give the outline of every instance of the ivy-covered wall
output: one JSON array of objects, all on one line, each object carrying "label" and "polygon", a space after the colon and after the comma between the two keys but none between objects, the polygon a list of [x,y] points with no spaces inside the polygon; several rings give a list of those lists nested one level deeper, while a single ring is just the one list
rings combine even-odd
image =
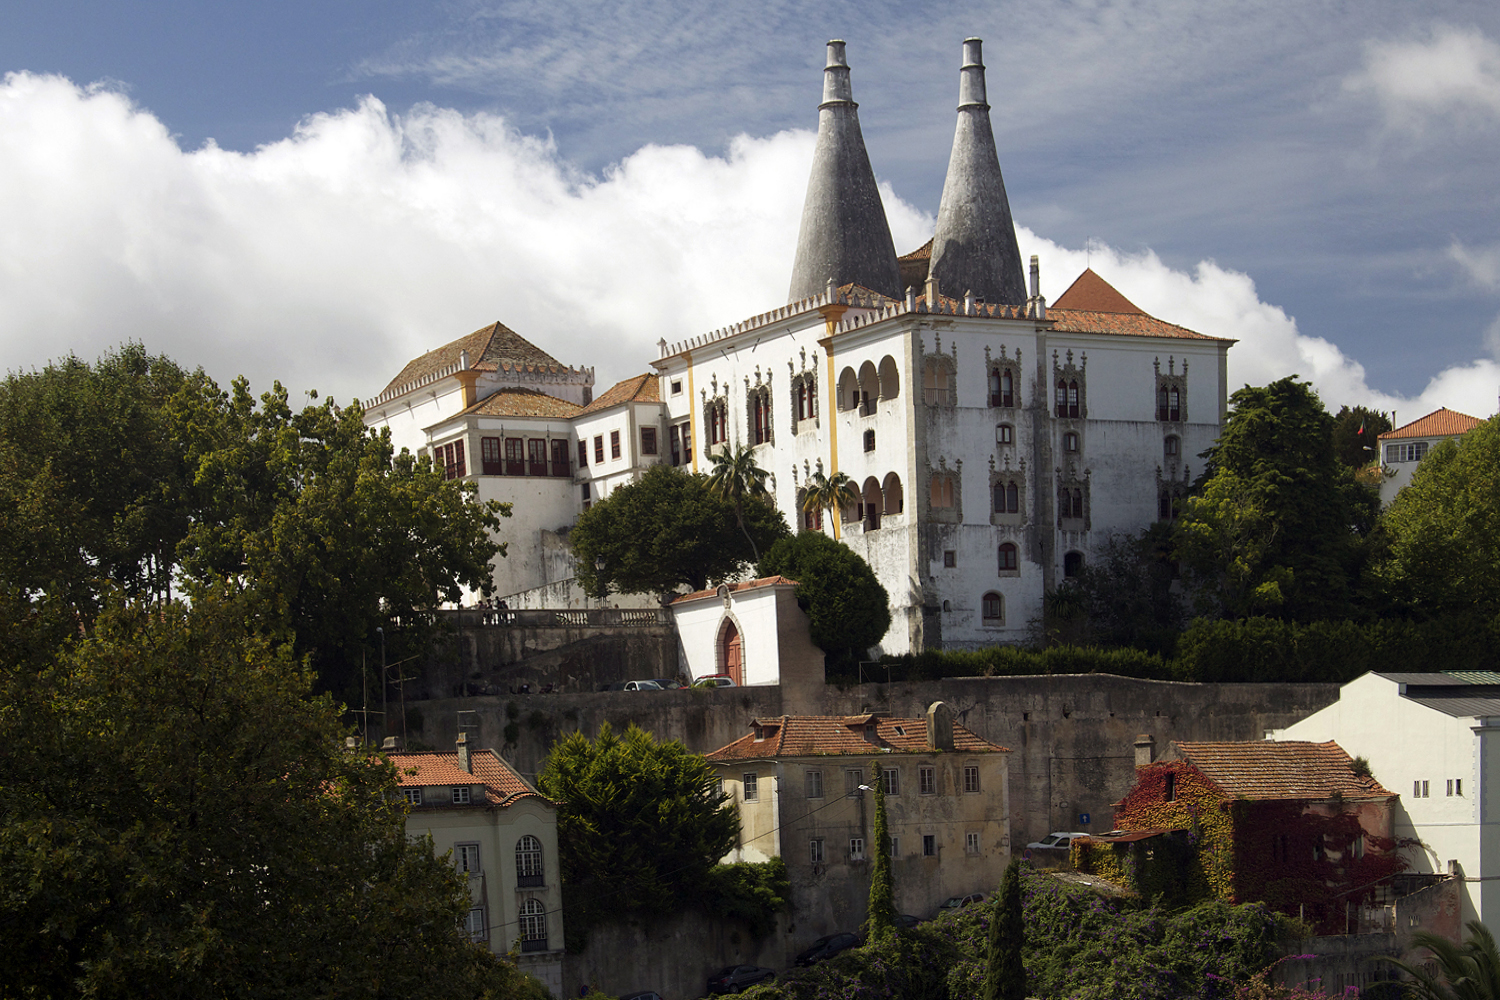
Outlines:
[{"label": "ivy-covered wall", "polygon": [[1130,843],[1074,842],[1074,866],[1127,886],[1145,897],[1176,906],[1212,898],[1231,903],[1264,902],[1274,910],[1306,920],[1320,933],[1344,933],[1346,903],[1356,903],[1372,894],[1375,885],[1406,867],[1391,836],[1389,804],[1378,802],[1231,799],[1192,765],[1182,761],[1162,761],[1137,769],[1138,783],[1117,806],[1114,825],[1121,830],[1168,830],[1173,834]]}]

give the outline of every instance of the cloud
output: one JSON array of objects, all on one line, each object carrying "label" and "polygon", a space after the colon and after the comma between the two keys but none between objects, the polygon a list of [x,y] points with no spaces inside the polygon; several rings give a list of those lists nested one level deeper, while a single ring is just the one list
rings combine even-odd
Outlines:
[{"label": "cloud", "polygon": [[1478,30],[1439,25],[1419,39],[1402,41],[1373,41],[1366,44],[1363,69],[1345,79],[1345,89],[1373,94],[1380,103],[1392,127],[1419,131],[1427,122],[1441,117],[1500,120],[1500,46]]},{"label": "cloud", "polygon": [[1489,247],[1471,248],[1456,240],[1449,247],[1448,254],[1451,259],[1458,264],[1471,280],[1482,287],[1493,290],[1500,289],[1500,243]]},{"label": "cloud", "polygon": [[[766,310],[784,301],[814,137],[804,130],[733,139],[720,157],[686,146],[645,146],[598,175],[578,171],[547,141],[521,134],[500,117],[422,106],[396,116],[371,97],[353,108],[308,118],[287,138],[243,154],[216,148],[182,149],[161,122],[112,89],[80,87],[61,77],[12,73],[0,85],[0,240],[0,345],[7,369],[33,367],[71,351],[90,359],[128,339],[205,369],[222,383],[243,372],[259,390],[277,377],[297,394],[312,387],[343,400],[375,396],[408,359],[499,318],[566,364],[595,366],[601,387],[647,369],[660,339],[676,342]],[[1327,341],[1302,335],[1285,311],[1261,300],[1250,277],[1206,261],[1184,272],[1154,255],[1095,246],[1091,256],[1023,229],[1022,252],[1042,255],[1045,295],[1054,300],[1088,262],[1149,313],[1200,331],[1241,341],[1230,351],[1230,383],[1263,382],[1295,371],[1314,381],[1330,405],[1361,402],[1416,415],[1441,405],[1488,414],[1500,369],[1483,359],[1440,373],[1415,401],[1382,394],[1367,385],[1362,367]],[[931,234],[932,219],[884,186],[883,193],[898,248],[916,248]]]}]

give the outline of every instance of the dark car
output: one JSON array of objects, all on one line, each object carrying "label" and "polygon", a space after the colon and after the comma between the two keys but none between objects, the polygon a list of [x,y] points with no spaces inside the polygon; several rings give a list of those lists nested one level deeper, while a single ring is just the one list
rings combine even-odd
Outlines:
[{"label": "dark car", "polygon": [[647,990],[645,991],[638,991],[621,996],[618,1000],[663,1000],[660,994],[654,991]]},{"label": "dark car", "polygon": [[894,917],[893,922],[894,926],[900,929],[910,929],[915,927],[924,922],[923,918],[908,914],[899,914]]},{"label": "dark car", "polygon": [[769,968],[750,965],[738,965],[724,968],[708,978],[707,983],[708,994],[737,993],[750,986],[774,980],[776,972]]},{"label": "dark car", "polygon": [[798,966],[807,966],[826,960],[843,951],[856,947],[858,943],[857,935],[850,933],[839,933],[820,938],[810,947],[797,955],[794,962]]},{"label": "dark car", "polygon": [[671,690],[684,689],[688,686],[682,682],[679,678],[655,678],[656,683],[664,690]]}]

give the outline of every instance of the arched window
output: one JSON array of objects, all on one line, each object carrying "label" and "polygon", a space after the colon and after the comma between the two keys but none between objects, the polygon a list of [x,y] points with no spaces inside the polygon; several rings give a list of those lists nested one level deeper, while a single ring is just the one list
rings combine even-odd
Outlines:
[{"label": "arched window", "polygon": [[862,490],[865,530],[877,530],[880,526],[880,520],[883,503],[879,481],[870,476],[863,484]]},{"label": "arched window", "polygon": [[880,397],[883,401],[898,398],[900,381],[896,362],[891,356],[887,355],[882,360],[879,367],[879,381]]},{"label": "arched window", "polygon": [[839,410],[849,410],[858,407],[860,400],[860,388],[858,380],[853,367],[846,367],[841,374],[839,379],[837,400]]},{"label": "arched window", "polygon": [[1081,576],[1084,566],[1084,554],[1076,551],[1070,551],[1064,555],[1064,577],[1070,579],[1075,579]]},{"label": "arched window", "polygon": [[862,415],[869,415],[875,413],[875,404],[879,396],[879,379],[873,362],[866,361],[860,368],[859,375],[860,411]]},{"label": "arched window", "polygon": [[1018,547],[1013,543],[1006,542],[1000,545],[998,550],[999,568],[1000,572],[1009,572],[1018,570]]},{"label": "arched window", "polygon": [[1004,604],[1002,595],[994,591],[986,593],[983,597],[981,602],[982,618],[982,624],[991,626],[1003,624],[1004,616]]},{"label": "arched window", "polygon": [[722,672],[728,675],[736,686],[743,686],[742,661],[743,656],[741,635],[733,620],[725,621],[721,644]]},{"label": "arched window", "polygon": [[1168,459],[1174,459],[1178,457],[1180,453],[1180,439],[1174,435],[1169,435],[1164,440],[1164,457]]},{"label": "arched window", "polygon": [[536,836],[525,835],[518,840],[515,851],[518,887],[544,886],[544,874],[542,844]]},{"label": "arched window", "polygon": [[1077,453],[1079,450],[1079,435],[1075,432],[1070,431],[1064,434],[1064,451],[1068,453]]},{"label": "arched window", "polygon": [[1158,514],[1159,520],[1166,521],[1172,520],[1174,511],[1173,498],[1169,490],[1163,489],[1159,491],[1159,507]]},{"label": "arched window", "polygon": [[[727,420],[727,401],[721,398],[708,401],[707,408],[708,442],[710,446],[726,443],[728,437]],[[596,460],[602,460],[602,456],[598,454],[596,449]]]},{"label": "arched window", "polygon": [[1015,436],[1014,426],[1007,424],[1001,424],[997,426],[997,442],[1006,445],[1014,444]]},{"label": "arched window", "polygon": [[884,501],[884,514],[889,515],[902,514],[904,501],[901,483],[898,475],[893,472],[887,475],[882,485],[882,494]]},{"label": "arched window", "polygon": [[993,512],[1000,514],[1010,514],[1019,513],[1019,500],[1020,492],[1018,483],[1014,480],[995,482],[993,488]]},{"label": "arched window", "polygon": [[520,913],[520,927],[523,952],[547,951],[546,911],[544,904],[539,900],[532,898],[525,901],[522,905]]}]

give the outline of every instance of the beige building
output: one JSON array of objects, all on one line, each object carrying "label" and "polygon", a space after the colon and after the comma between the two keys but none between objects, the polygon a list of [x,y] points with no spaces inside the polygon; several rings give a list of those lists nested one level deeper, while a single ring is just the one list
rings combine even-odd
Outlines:
[{"label": "beige building", "polygon": [[949,896],[993,891],[1011,857],[1007,750],[954,723],[949,706],[937,701],[924,718],[796,716],[756,719],[750,734],[708,755],[739,810],[742,827],[739,844],[725,860],[761,862],[780,855],[788,868],[793,894],[793,918],[804,937],[856,928],[866,917],[873,850],[874,798],[868,791],[877,780],[884,785],[897,911],[927,917]]},{"label": "beige building", "polygon": [[1448,440],[1456,440],[1483,422],[1477,418],[1445,408],[1441,408],[1417,420],[1379,435],[1378,446],[1382,468],[1386,474],[1381,482],[1381,502],[1388,505],[1400,490],[1409,484],[1418,465],[1434,447]]},{"label": "beige building", "polygon": [[400,788],[410,807],[406,830],[411,837],[429,836],[438,855],[451,851],[452,861],[467,877],[473,902],[465,925],[472,938],[501,956],[515,947],[522,971],[539,979],[555,995],[561,995],[564,940],[560,870],[557,846],[556,804],[542,795],[492,750],[471,749],[465,733],[459,734],[456,753],[422,752],[389,754],[398,771]]}]

